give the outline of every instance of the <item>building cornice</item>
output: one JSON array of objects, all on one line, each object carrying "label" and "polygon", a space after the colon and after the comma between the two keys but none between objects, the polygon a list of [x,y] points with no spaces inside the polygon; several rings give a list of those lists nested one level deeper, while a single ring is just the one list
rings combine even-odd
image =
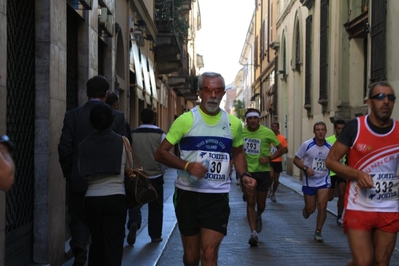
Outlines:
[{"label": "building cornice", "polygon": [[276,23],[277,28],[279,28],[282,23],[287,15],[290,13],[292,8],[296,1],[297,0],[291,0],[289,4],[287,5],[282,14],[278,19]]},{"label": "building cornice", "polygon": [[309,10],[313,7],[315,0],[300,0],[301,4],[304,6],[306,6]]},{"label": "building cornice", "polygon": [[156,38],[158,32],[155,24],[153,19],[150,15],[145,5],[143,0],[130,0],[130,3],[135,7],[142,18],[146,23],[146,26],[153,38]]}]

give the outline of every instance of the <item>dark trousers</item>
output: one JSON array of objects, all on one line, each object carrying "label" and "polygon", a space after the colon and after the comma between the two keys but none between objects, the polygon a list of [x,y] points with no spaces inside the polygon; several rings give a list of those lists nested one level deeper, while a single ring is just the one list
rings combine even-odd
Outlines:
[{"label": "dark trousers", "polygon": [[[150,181],[158,193],[158,198],[148,204],[148,233],[151,239],[155,239],[162,236],[163,216],[164,191],[163,187],[164,180],[162,176],[156,178],[150,179]],[[129,210],[129,214],[128,229],[132,223],[137,223],[139,229],[141,225],[141,214],[140,207]]]},{"label": "dark trousers", "polygon": [[74,192],[70,185],[68,195],[68,213],[70,217],[69,227],[71,235],[71,239],[69,243],[72,251],[75,257],[80,253],[87,253],[87,246],[89,243],[90,237],[90,233],[86,223],[86,220],[84,208],[84,204],[85,192]]},{"label": "dark trousers", "polygon": [[91,240],[88,263],[89,266],[118,266],[122,264],[123,249],[123,245],[125,234],[125,230],[124,226],[126,219],[126,199],[125,195],[109,195],[111,196],[85,197],[85,210],[87,218],[87,222],[91,235]]}]

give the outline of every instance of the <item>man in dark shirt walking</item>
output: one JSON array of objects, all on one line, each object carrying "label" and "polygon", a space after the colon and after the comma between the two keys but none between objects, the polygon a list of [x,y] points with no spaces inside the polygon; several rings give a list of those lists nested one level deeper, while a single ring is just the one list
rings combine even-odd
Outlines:
[{"label": "man in dark shirt walking", "polygon": [[[87,188],[87,181],[80,176],[78,166],[78,144],[88,136],[93,130],[89,118],[90,112],[93,107],[99,103],[106,101],[110,84],[104,76],[93,76],[86,84],[86,93],[88,97],[88,101],[82,106],[66,112],[64,119],[61,137],[58,147],[59,161],[64,175],[69,183],[68,200],[68,213],[71,219],[69,226],[71,235],[70,246],[75,258],[74,265],[84,265],[87,258],[87,246],[90,234],[85,219],[83,202]],[[124,114],[113,109],[114,121],[112,127],[115,132],[121,135],[127,136]]]}]

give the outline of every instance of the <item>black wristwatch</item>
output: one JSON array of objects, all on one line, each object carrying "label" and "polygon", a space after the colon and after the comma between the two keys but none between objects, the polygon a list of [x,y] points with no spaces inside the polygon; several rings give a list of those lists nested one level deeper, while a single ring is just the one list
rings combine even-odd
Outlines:
[{"label": "black wristwatch", "polygon": [[252,177],[252,176],[249,172],[245,172],[239,177],[242,179],[244,175]]},{"label": "black wristwatch", "polygon": [[309,168],[306,166],[305,166],[303,167],[303,171],[307,172],[305,171]]}]

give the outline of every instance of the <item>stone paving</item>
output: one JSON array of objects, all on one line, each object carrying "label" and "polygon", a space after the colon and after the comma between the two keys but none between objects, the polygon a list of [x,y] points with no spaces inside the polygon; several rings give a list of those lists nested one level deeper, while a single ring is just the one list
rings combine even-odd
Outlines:
[{"label": "stone paving", "polygon": [[[228,226],[228,232],[220,247],[218,265],[293,265],[298,266],[307,265],[316,265],[337,266],[346,265],[351,257],[346,237],[342,229],[336,225],[336,200],[329,202],[327,218],[322,232],[324,240],[323,244],[313,241],[313,234],[316,222],[316,213],[312,214],[306,221],[302,216],[301,211],[304,204],[301,189],[301,182],[297,179],[283,173],[280,178],[281,184],[276,194],[277,203],[273,203],[268,198],[266,210],[262,216],[263,224],[263,230],[259,235],[259,242],[258,247],[249,247],[248,242],[250,231],[246,217],[246,204],[242,199],[242,193],[239,187],[235,185],[234,179],[231,187],[230,198],[231,213]],[[163,241],[159,243],[151,243],[147,231],[147,207],[143,206],[142,210],[143,220],[142,226],[137,235],[137,240],[134,246],[129,246],[125,241],[124,248],[123,265],[143,265],[172,266],[183,265],[182,261],[183,251],[179,232],[177,228],[172,199],[174,187],[173,182],[176,177],[176,169],[168,169],[165,175],[165,205],[164,214]],[[399,246],[398,241],[390,265],[399,265]],[[65,265],[72,265],[73,260],[69,260]]]},{"label": "stone paving", "polygon": [[[350,258],[350,254],[346,238],[341,229],[335,225],[335,216],[329,213],[323,231],[324,243],[318,243],[313,241],[313,232],[315,228],[316,218],[314,213],[307,221],[303,218],[301,212],[303,205],[303,200],[301,196],[285,186],[281,186],[276,194],[277,202],[273,203],[268,198],[266,212],[262,215],[263,225],[263,230],[259,235],[258,247],[249,247],[248,242],[250,231],[246,217],[246,205],[242,200],[241,193],[238,188],[234,186],[231,192],[231,214],[228,227],[228,235],[224,238],[219,251],[219,265],[335,265],[345,265]],[[175,229],[160,259],[156,265],[162,266],[173,265],[182,265],[182,253],[181,242],[178,230]]]},{"label": "stone paving", "polygon": [[[336,199],[329,203],[329,212],[322,232],[324,240],[323,244],[313,241],[313,234],[316,222],[316,213],[312,214],[306,221],[302,216],[301,211],[304,205],[302,195],[300,191],[301,185],[300,181],[292,177],[282,174],[281,181],[284,185],[280,185],[276,194],[277,202],[273,203],[268,198],[266,210],[262,217],[263,223],[263,230],[259,235],[259,242],[258,247],[249,247],[248,242],[250,231],[246,217],[246,205],[242,198],[242,194],[238,186],[233,183],[230,195],[231,214],[228,226],[228,235],[224,238],[219,250],[219,256],[218,265],[305,265],[314,265],[339,266],[346,265],[351,257],[346,236],[341,228],[336,225]],[[161,266],[182,265],[182,248],[179,231],[175,228],[159,260],[155,265]],[[399,265],[399,252],[397,248],[392,257],[390,265]]]}]

